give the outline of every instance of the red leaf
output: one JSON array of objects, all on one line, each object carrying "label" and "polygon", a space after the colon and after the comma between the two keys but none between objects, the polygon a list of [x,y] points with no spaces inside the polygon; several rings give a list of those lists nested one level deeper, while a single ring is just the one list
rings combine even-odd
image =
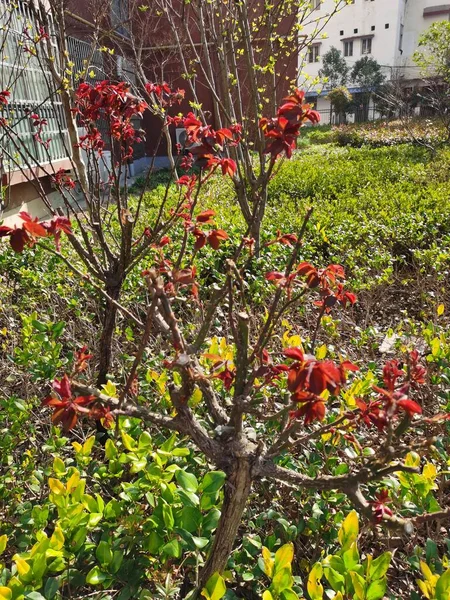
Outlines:
[{"label": "red leaf", "polygon": [[10,244],[13,249],[16,253],[22,253],[24,249],[25,245],[31,241],[27,233],[22,229],[14,229],[10,236]]},{"label": "red leaf", "polygon": [[283,354],[288,358],[290,358],[298,361],[303,362],[304,358],[304,354],[302,350],[297,347],[293,347],[295,348],[287,348],[283,350]]},{"label": "red leaf", "polygon": [[407,398],[408,399],[399,400],[397,403],[397,407],[405,411],[410,417],[414,415],[415,414],[420,414],[422,413],[422,409],[419,404],[412,400]]},{"label": "red leaf", "polygon": [[212,248],[217,250],[219,247],[221,242],[228,239],[228,235],[224,230],[220,229],[218,230],[214,230],[209,233],[207,240],[209,244]]},{"label": "red leaf", "polygon": [[196,217],[197,222],[202,223],[212,223],[212,218],[216,215],[215,211],[210,209],[202,212]]},{"label": "red leaf", "polygon": [[72,394],[71,389],[70,381],[66,373],[59,382],[56,378],[53,382],[53,388],[58,394],[61,398],[65,399],[70,398]]}]

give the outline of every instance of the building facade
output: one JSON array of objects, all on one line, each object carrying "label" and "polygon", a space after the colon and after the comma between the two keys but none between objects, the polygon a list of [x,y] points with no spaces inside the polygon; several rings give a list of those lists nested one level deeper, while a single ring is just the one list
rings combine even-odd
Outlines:
[{"label": "building facade", "polygon": [[[420,35],[429,28],[433,21],[450,19],[450,3],[438,3],[440,0],[353,0],[341,8],[339,12],[331,17],[324,31],[324,35],[309,47],[309,51],[299,56],[299,68],[307,82],[314,82],[310,85],[309,96],[323,116],[322,122],[333,121],[330,103],[326,97],[329,90],[326,83],[318,82],[324,54],[333,47],[338,49],[345,58],[350,71],[358,60],[365,56],[374,58],[378,63],[387,81],[393,80],[400,81],[406,87],[417,83],[420,79],[420,73],[412,58],[417,49]],[[331,13],[335,6],[335,0],[313,0],[318,18]],[[354,95],[362,92],[350,79],[347,84],[349,91]],[[314,22],[305,27],[304,34],[310,34],[314,27]],[[373,110],[369,111],[369,116],[378,117],[377,113],[372,104]]]}]

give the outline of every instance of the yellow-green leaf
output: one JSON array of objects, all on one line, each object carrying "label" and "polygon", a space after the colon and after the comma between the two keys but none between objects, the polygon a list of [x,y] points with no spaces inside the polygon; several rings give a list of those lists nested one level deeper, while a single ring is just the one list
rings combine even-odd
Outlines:
[{"label": "yellow-green leaf", "polygon": [[0,554],[2,554],[6,548],[8,539],[7,535],[6,534],[0,536]]},{"label": "yellow-green leaf", "polygon": [[78,470],[75,470],[67,482],[66,487],[68,493],[73,493],[76,489],[80,481],[80,474]]},{"label": "yellow-green leaf", "polygon": [[445,305],[444,304],[440,304],[437,308],[437,315],[440,316],[444,313],[445,309]]},{"label": "yellow-green leaf", "polygon": [[61,481],[58,480],[53,478],[49,478],[48,483],[49,483],[49,487],[52,493],[58,496],[61,495],[65,495],[66,491],[66,489],[64,485]]},{"label": "yellow-green leaf", "polygon": [[217,571],[209,579],[202,591],[201,594],[203,596],[208,600],[221,600],[224,596],[226,592],[226,586],[223,578]]},{"label": "yellow-green leaf", "polygon": [[313,567],[309,575],[307,583],[307,590],[311,600],[323,600],[323,587],[321,584],[321,580],[323,572],[321,563],[316,563]]},{"label": "yellow-green leaf", "polygon": [[279,548],[275,555],[275,570],[276,572],[282,569],[287,567],[291,567],[291,565],[294,555],[294,548],[292,543],[288,543]]},{"label": "yellow-green leaf", "polygon": [[30,565],[23,559],[20,556],[16,555],[12,558],[15,562],[17,567],[17,571],[21,577],[27,574],[30,570]]},{"label": "yellow-green leaf", "polygon": [[359,525],[357,512],[353,510],[347,516],[342,524],[338,534],[339,541],[342,547],[342,550],[347,550],[357,539],[359,532]]},{"label": "yellow-green leaf", "polygon": [[50,548],[51,548],[55,550],[60,550],[63,548],[65,539],[62,531],[60,527],[57,526],[54,531],[50,539]]}]

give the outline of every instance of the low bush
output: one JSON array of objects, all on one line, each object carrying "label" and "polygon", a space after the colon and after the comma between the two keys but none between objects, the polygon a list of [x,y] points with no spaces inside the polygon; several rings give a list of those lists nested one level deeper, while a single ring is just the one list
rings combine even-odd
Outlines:
[{"label": "low bush", "polygon": [[445,141],[448,135],[442,126],[436,120],[414,119],[407,121],[380,121],[361,124],[354,124],[342,125],[333,129],[333,139],[339,146],[348,146],[359,147],[366,146],[375,147],[392,146],[405,143],[428,146],[435,146]]}]

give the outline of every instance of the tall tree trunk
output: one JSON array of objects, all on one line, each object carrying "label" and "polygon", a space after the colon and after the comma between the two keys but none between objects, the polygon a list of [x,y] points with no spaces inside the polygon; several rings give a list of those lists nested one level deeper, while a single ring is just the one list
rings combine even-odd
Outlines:
[{"label": "tall tree trunk", "polygon": [[[99,343],[99,363],[97,379],[97,386],[101,386],[107,382],[107,375],[110,371],[112,356],[112,345],[118,309],[117,306],[107,301],[105,306],[105,310],[103,319],[101,336]],[[113,300],[118,301],[120,297],[121,289],[121,284],[115,286],[107,287],[106,291]]]},{"label": "tall tree trunk", "polygon": [[233,548],[238,531],[251,489],[252,483],[250,457],[245,457],[236,457],[232,470],[227,478],[221,515],[217,531],[207,560],[200,574],[198,594],[212,575],[216,572],[220,573],[224,571]]}]

